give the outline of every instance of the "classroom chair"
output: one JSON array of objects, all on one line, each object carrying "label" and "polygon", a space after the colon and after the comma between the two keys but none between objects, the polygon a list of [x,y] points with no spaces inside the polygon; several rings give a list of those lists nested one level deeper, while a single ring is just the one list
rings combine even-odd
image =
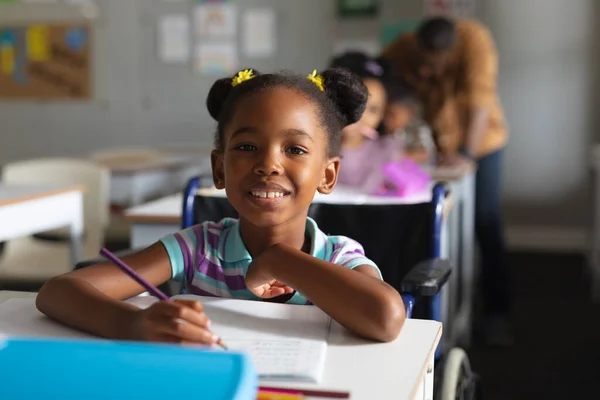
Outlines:
[{"label": "classroom chair", "polygon": [[[1,181],[7,184],[23,184],[68,186],[85,185],[84,200],[84,231],[82,255],[83,259],[97,255],[104,244],[104,233],[108,223],[109,201],[109,174],[107,169],[95,163],[83,159],[65,158],[42,158],[11,163],[4,166],[2,170]],[[31,237],[21,238],[9,241],[0,255],[0,283],[7,288],[15,285],[19,287],[23,284],[37,286],[56,275],[67,272],[72,268],[67,229],[58,229]]]}]

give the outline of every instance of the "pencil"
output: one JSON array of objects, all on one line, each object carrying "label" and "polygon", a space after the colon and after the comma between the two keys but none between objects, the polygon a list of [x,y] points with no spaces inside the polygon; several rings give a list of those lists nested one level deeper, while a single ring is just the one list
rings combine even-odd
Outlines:
[{"label": "pencil", "polygon": [[277,392],[266,391],[260,390],[257,395],[257,400],[301,400],[305,397],[301,394],[296,394]]},{"label": "pencil", "polygon": [[[130,267],[121,260],[107,249],[104,248],[100,250],[100,254],[105,257],[138,283],[148,291],[148,292],[161,300],[168,301],[172,301],[166,294],[156,287],[148,282],[144,279]],[[227,350],[228,348],[224,343],[220,337],[216,343],[223,349]]]},{"label": "pencil", "polygon": [[258,389],[261,391],[285,394],[290,394],[294,395],[301,394],[305,396],[312,397],[331,398],[346,399],[350,398],[350,392],[334,391],[311,389],[290,388],[268,387],[262,386]]}]

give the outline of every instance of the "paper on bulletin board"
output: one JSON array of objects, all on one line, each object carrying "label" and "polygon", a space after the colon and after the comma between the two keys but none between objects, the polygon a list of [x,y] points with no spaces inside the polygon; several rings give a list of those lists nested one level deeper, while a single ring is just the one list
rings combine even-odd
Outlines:
[{"label": "paper on bulletin board", "polygon": [[244,54],[248,57],[268,57],[273,55],[276,51],[276,15],[272,8],[259,8],[246,11],[243,17],[242,30],[242,42]]},{"label": "paper on bulletin board", "polygon": [[28,58],[32,61],[47,61],[50,57],[50,48],[49,27],[44,25],[32,25],[27,30],[26,38],[27,42],[27,50]]},{"label": "paper on bulletin board", "polygon": [[194,16],[195,36],[200,39],[229,38],[235,38],[237,31],[237,7],[232,4],[216,4],[210,3],[208,4],[200,4],[195,7],[194,12]]},{"label": "paper on bulletin board", "polygon": [[234,74],[238,68],[238,60],[237,47],[234,41],[224,42],[200,43],[196,45],[195,62],[196,72],[205,75],[222,76]]},{"label": "paper on bulletin board", "polygon": [[190,21],[188,16],[184,14],[176,14],[172,15],[165,15],[159,20],[158,33],[158,53],[161,60],[166,63],[187,63],[190,58],[191,49],[190,36]]}]

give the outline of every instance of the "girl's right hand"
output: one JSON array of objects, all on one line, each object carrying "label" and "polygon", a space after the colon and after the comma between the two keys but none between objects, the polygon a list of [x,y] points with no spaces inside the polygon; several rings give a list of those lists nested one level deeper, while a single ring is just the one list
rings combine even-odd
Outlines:
[{"label": "girl's right hand", "polygon": [[203,311],[203,305],[198,301],[174,300],[176,301],[161,301],[154,304],[146,309],[137,312],[135,320],[133,321],[134,337],[139,340],[186,344],[196,344],[213,345],[217,343],[218,337],[209,330],[210,321]]}]

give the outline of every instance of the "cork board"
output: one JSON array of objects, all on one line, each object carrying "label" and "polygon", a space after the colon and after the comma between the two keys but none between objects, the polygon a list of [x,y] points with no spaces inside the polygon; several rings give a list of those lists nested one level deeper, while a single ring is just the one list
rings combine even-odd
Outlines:
[{"label": "cork board", "polygon": [[32,24],[25,26],[0,26],[0,100],[23,99],[45,99],[50,100],[89,99],[92,94],[92,59],[91,44],[92,40],[90,27],[84,23],[53,23],[51,24]]}]

